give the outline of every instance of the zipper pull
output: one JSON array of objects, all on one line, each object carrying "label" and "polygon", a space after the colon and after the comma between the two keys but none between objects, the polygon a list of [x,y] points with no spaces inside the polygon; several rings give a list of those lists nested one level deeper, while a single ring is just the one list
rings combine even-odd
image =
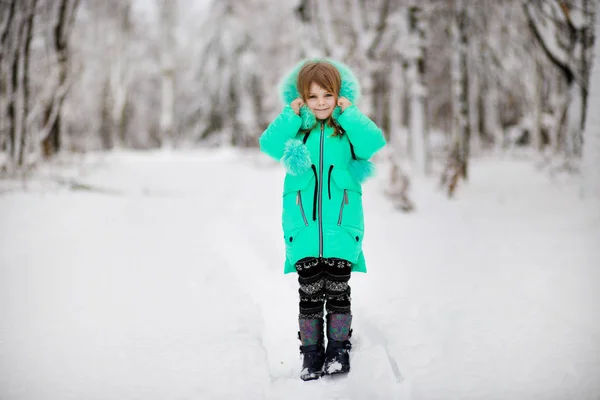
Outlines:
[{"label": "zipper pull", "polygon": [[302,192],[298,191],[296,201],[296,205],[299,205],[301,193]]},{"label": "zipper pull", "polygon": [[347,190],[344,190],[344,198],[345,204],[349,204],[349,200],[347,194]]}]

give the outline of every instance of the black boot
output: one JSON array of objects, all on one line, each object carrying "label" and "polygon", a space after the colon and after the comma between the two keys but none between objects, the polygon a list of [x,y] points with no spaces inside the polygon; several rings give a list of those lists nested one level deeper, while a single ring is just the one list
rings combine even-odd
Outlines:
[{"label": "black boot", "polygon": [[323,319],[299,319],[300,330],[298,336],[301,342],[300,351],[303,355],[303,365],[301,373],[301,379],[305,381],[317,379],[322,376],[322,369],[325,356],[323,340]]},{"label": "black boot", "polygon": [[351,327],[352,316],[349,314],[329,314],[327,317],[327,333],[328,341],[323,368],[323,373],[331,375],[335,374],[348,373],[350,370],[350,361],[349,352],[352,346],[349,340],[352,332]]}]

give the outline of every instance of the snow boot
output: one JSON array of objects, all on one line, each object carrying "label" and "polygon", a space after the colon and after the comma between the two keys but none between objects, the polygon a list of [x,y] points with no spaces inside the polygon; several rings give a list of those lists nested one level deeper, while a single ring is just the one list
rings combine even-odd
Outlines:
[{"label": "snow boot", "polygon": [[301,374],[301,379],[305,381],[317,379],[322,376],[322,369],[325,356],[324,353],[324,347],[323,318],[317,319],[299,319],[299,329],[298,336],[301,342],[300,351],[303,356],[303,364]]},{"label": "snow boot", "polygon": [[323,373],[330,375],[350,372],[350,361],[349,352],[352,346],[349,340],[352,333],[351,326],[352,316],[349,314],[327,314],[327,332],[328,342],[323,369]]}]

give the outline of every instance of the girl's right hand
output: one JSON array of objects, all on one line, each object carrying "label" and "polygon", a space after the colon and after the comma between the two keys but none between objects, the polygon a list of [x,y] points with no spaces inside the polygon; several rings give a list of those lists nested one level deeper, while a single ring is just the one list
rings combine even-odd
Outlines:
[{"label": "girl's right hand", "polygon": [[296,115],[300,115],[300,108],[305,104],[303,100],[300,98],[298,98],[293,101],[292,100],[291,106]]}]

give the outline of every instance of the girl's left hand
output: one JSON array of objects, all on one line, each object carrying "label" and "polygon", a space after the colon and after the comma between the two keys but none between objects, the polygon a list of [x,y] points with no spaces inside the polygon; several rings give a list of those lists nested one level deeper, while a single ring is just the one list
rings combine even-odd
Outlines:
[{"label": "girl's left hand", "polygon": [[352,105],[352,104],[348,99],[344,97],[340,97],[338,100],[337,105],[341,107],[342,108],[342,112],[346,110],[345,109]]}]

